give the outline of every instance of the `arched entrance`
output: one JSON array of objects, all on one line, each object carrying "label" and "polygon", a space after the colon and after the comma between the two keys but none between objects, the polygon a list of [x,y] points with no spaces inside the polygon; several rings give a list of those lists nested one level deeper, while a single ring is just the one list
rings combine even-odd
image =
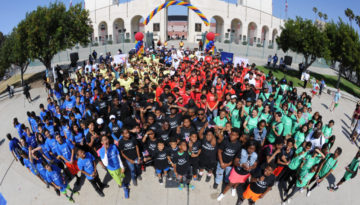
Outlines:
[{"label": "arched entrance", "polygon": [[248,28],[248,39],[249,39],[248,41],[249,45],[253,45],[255,44],[256,46],[257,38],[257,26],[254,22],[250,22],[252,23],[249,23]]},{"label": "arched entrance", "polygon": [[105,21],[101,21],[98,27],[98,29],[99,43],[101,44],[105,44],[108,39],[108,27],[106,22]]},{"label": "arched entrance", "polygon": [[213,32],[219,34],[215,39],[215,41],[221,42],[223,38],[224,28],[224,21],[222,17],[218,16],[213,16],[210,21],[210,32]]},{"label": "arched entrance", "polygon": [[271,43],[273,46],[276,42],[276,38],[278,35],[278,33],[277,29],[274,29],[272,33],[272,38]]},{"label": "arched entrance", "polygon": [[133,17],[131,21],[131,38],[132,42],[135,42],[135,37],[134,37],[137,32],[144,32],[144,23],[143,25],[144,18],[142,16],[138,15],[137,15]]},{"label": "arched entrance", "polygon": [[122,18],[119,18],[115,19],[115,20],[113,24],[113,36],[115,43],[120,43],[124,41],[125,33],[126,32],[124,24],[124,20]]},{"label": "arched entrance", "polygon": [[242,37],[242,22],[238,19],[236,18],[231,21],[231,37],[235,43],[239,43],[241,41]]},{"label": "arched entrance", "polygon": [[263,26],[262,29],[261,38],[261,42],[263,46],[266,46],[270,44],[268,44],[269,42],[268,43],[269,37],[269,30],[268,26]]}]

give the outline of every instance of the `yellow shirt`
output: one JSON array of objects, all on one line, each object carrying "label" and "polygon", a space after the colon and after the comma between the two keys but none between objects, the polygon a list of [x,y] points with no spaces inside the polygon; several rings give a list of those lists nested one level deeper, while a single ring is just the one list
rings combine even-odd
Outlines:
[{"label": "yellow shirt", "polygon": [[133,79],[128,77],[127,80],[123,79],[121,79],[119,78],[118,80],[120,84],[120,86],[123,86],[127,92],[130,88],[130,85],[133,81]]}]

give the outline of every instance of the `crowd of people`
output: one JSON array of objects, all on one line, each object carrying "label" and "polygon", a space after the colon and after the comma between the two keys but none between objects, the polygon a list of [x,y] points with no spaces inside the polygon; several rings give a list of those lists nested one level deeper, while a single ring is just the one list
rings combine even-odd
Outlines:
[{"label": "crowd of people", "polygon": [[[101,182],[97,170],[98,164],[108,172],[120,187],[124,189],[125,198],[129,197],[130,182],[136,187],[144,172],[152,170],[146,168],[153,166],[160,185],[166,180],[173,180],[179,183],[180,191],[186,187],[194,189],[197,182],[203,178],[215,188],[225,184],[216,200],[221,201],[229,189],[234,197],[238,191],[238,205],[247,200],[253,204],[271,190],[274,184],[279,183],[283,203],[288,202],[295,193],[307,189],[307,197],[336,168],[342,151],[341,147],[333,148],[336,138],[333,134],[334,121],[323,119],[320,113],[312,110],[312,96],[305,92],[299,93],[292,83],[282,79],[276,79],[271,73],[265,74],[254,65],[241,65],[223,64],[219,56],[186,49],[162,49],[148,50],[144,56],[129,56],[127,62],[116,64],[111,56],[104,58],[97,64],[90,62],[84,66],[78,68],[73,76],[63,77],[47,88],[48,95],[47,104],[39,104],[40,112],[27,111],[28,125],[15,118],[13,124],[18,133],[18,137],[8,136],[13,156],[48,186],[52,186],[58,194],[63,193],[71,200],[75,190],[69,186],[69,181],[74,178],[78,183],[80,175],[84,175],[100,196],[104,196],[103,189],[109,186]],[[359,162],[359,152],[346,170],[345,176],[337,186],[330,188],[335,191],[341,183],[355,176]]]}]

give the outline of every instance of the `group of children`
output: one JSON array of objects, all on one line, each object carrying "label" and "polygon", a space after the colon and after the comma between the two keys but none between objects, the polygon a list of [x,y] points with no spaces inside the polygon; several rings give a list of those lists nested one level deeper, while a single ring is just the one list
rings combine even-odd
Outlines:
[{"label": "group of children", "polygon": [[[142,178],[142,174],[149,166],[153,166],[160,184],[164,184],[164,179],[178,181],[180,191],[187,185],[191,189],[195,188],[195,181],[200,181],[204,176],[206,182],[214,181],[212,188],[216,189],[224,183],[224,188],[216,200],[220,201],[230,189],[233,196],[238,192],[238,205],[247,199],[253,204],[268,193],[276,182],[280,183],[284,203],[289,201],[296,192],[308,188],[307,195],[335,169],[342,151],[339,147],[331,151],[336,139],[333,133],[334,120],[324,124],[321,115],[311,110],[311,97],[304,92],[299,96],[295,87],[284,79],[277,79],[270,73],[266,75],[254,66],[223,64],[218,56],[200,55],[193,51],[186,51],[174,68],[174,61],[166,61],[178,57],[176,50],[163,48],[141,57],[136,56],[130,57],[127,63],[117,65],[110,59],[97,66],[89,65],[76,71],[75,78],[68,77],[56,82],[49,90],[48,105],[39,104],[40,113],[28,112],[28,126],[14,118],[13,123],[20,138],[12,137],[9,133],[10,148],[15,158],[49,186],[53,186],[57,193],[63,192],[72,201],[73,190],[69,188],[69,181],[73,178],[79,179],[79,172],[85,176],[100,196],[104,196],[103,189],[109,186],[101,182],[97,169],[97,163],[108,172],[120,187],[124,188],[125,198],[129,197],[130,181],[135,187]],[[358,156],[350,165],[343,180],[331,190],[336,190],[341,183],[352,177],[359,163]],[[66,190],[71,190],[72,194],[68,195]]]}]

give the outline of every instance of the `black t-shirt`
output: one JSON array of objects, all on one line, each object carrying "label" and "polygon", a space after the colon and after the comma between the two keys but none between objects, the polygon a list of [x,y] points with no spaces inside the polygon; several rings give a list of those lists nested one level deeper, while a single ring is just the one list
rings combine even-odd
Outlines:
[{"label": "black t-shirt", "polygon": [[234,143],[230,142],[230,140],[228,139],[224,139],[222,143],[220,144],[219,149],[223,150],[222,154],[222,158],[224,163],[228,163],[234,160],[235,157],[241,149],[241,143],[238,141],[237,141]]},{"label": "black t-shirt", "polygon": [[264,180],[262,181],[253,182],[250,184],[250,188],[253,192],[257,194],[261,194],[265,192],[268,187],[272,187],[274,185],[275,179],[275,177],[272,173],[270,176],[266,176],[264,175],[262,170],[258,170],[252,174],[252,177],[257,178],[261,178],[261,176],[265,176]]},{"label": "black t-shirt", "polygon": [[181,131],[178,137],[179,137],[180,140],[185,140],[187,142],[189,141],[190,135],[192,132],[196,132],[195,128],[191,126],[189,128],[183,127],[181,127],[180,131]]},{"label": "black t-shirt", "polygon": [[205,135],[202,141],[202,145],[201,150],[202,150],[200,156],[201,160],[208,161],[208,162],[212,162],[216,161],[217,149],[217,144],[214,146],[212,146],[211,142],[207,141]]},{"label": "black t-shirt", "polygon": [[115,123],[109,122],[112,124],[111,133],[114,134],[118,139],[121,135],[121,128],[117,125],[119,124]]},{"label": "black t-shirt", "polygon": [[103,100],[99,100],[97,103],[97,106],[99,110],[99,114],[102,115],[106,115],[107,113],[107,103],[106,99],[101,99]]},{"label": "black t-shirt", "polygon": [[174,154],[173,163],[177,164],[176,165],[176,169],[177,173],[181,175],[185,175],[188,174],[190,167],[189,158],[190,160],[190,154],[189,156],[188,152],[183,152],[180,156],[179,152],[177,152]]},{"label": "black t-shirt", "polygon": [[174,147],[176,148],[174,149],[170,147],[168,151],[170,158],[171,159],[173,163],[176,163],[172,160],[174,160],[174,156],[175,156],[178,150],[178,147]]},{"label": "black t-shirt", "polygon": [[168,143],[170,138],[170,134],[171,130],[169,130],[171,129],[167,130],[160,129],[155,131],[157,135],[158,138],[164,141],[167,146]]},{"label": "black t-shirt", "polygon": [[150,129],[156,132],[158,130],[162,128],[155,122],[153,124],[149,125],[148,129]]},{"label": "black t-shirt", "polygon": [[157,169],[165,169],[169,166],[167,158],[168,154],[168,150],[164,149],[161,151],[160,151],[157,149],[156,149],[153,154],[154,163],[154,167]]},{"label": "black t-shirt", "polygon": [[146,143],[146,148],[150,155],[152,156],[154,152],[157,148],[157,142],[159,142],[155,139],[154,141],[150,140],[150,138],[147,138]]},{"label": "black t-shirt", "polygon": [[201,141],[198,140],[194,143],[193,143],[191,152],[195,154],[198,154],[201,149]]},{"label": "black t-shirt", "polygon": [[[101,137],[97,137],[99,138],[95,138],[93,144],[92,148],[93,146],[96,150],[101,148],[102,146],[101,141]],[[89,132],[88,132],[85,137],[86,143],[90,143],[91,141],[92,134]]]},{"label": "black t-shirt", "polygon": [[[286,147],[283,147],[280,154],[276,156],[281,160],[284,155],[285,157],[288,162],[291,161],[292,157],[293,158],[295,151],[294,153],[294,149],[291,149],[289,153],[286,152]],[[284,166],[279,164],[278,164],[278,166]]]},{"label": "black t-shirt", "polygon": [[127,140],[123,139],[122,138],[119,142],[119,148],[122,152],[123,150],[124,155],[126,155],[129,159],[134,160],[137,158],[137,154],[136,149],[137,142],[136,139],[132,138],[131,138]]},{"label": "black t-shirt", "polygon": [[193,121],[194,126],[195,125],[197,132],[199,132],[203,126],[204,126],[207,121],[207,119],[204,120],[206,121],[200,121],[197,117],[197,119]]},{"label": "black t-shirt", "polygon": [[180,124],[182,119],[181,114],[177,114],[173,117],[169,116],[166,117],[166,121],[168,121],[171,129],[176,129],[178,125],[179,126]]},{"label": "black t-shirt", "polygon": [[118,107],[112,106],[110,112],[111,115],[115,115],[117,120],[120,120],[121,118],[121,109]]}]

